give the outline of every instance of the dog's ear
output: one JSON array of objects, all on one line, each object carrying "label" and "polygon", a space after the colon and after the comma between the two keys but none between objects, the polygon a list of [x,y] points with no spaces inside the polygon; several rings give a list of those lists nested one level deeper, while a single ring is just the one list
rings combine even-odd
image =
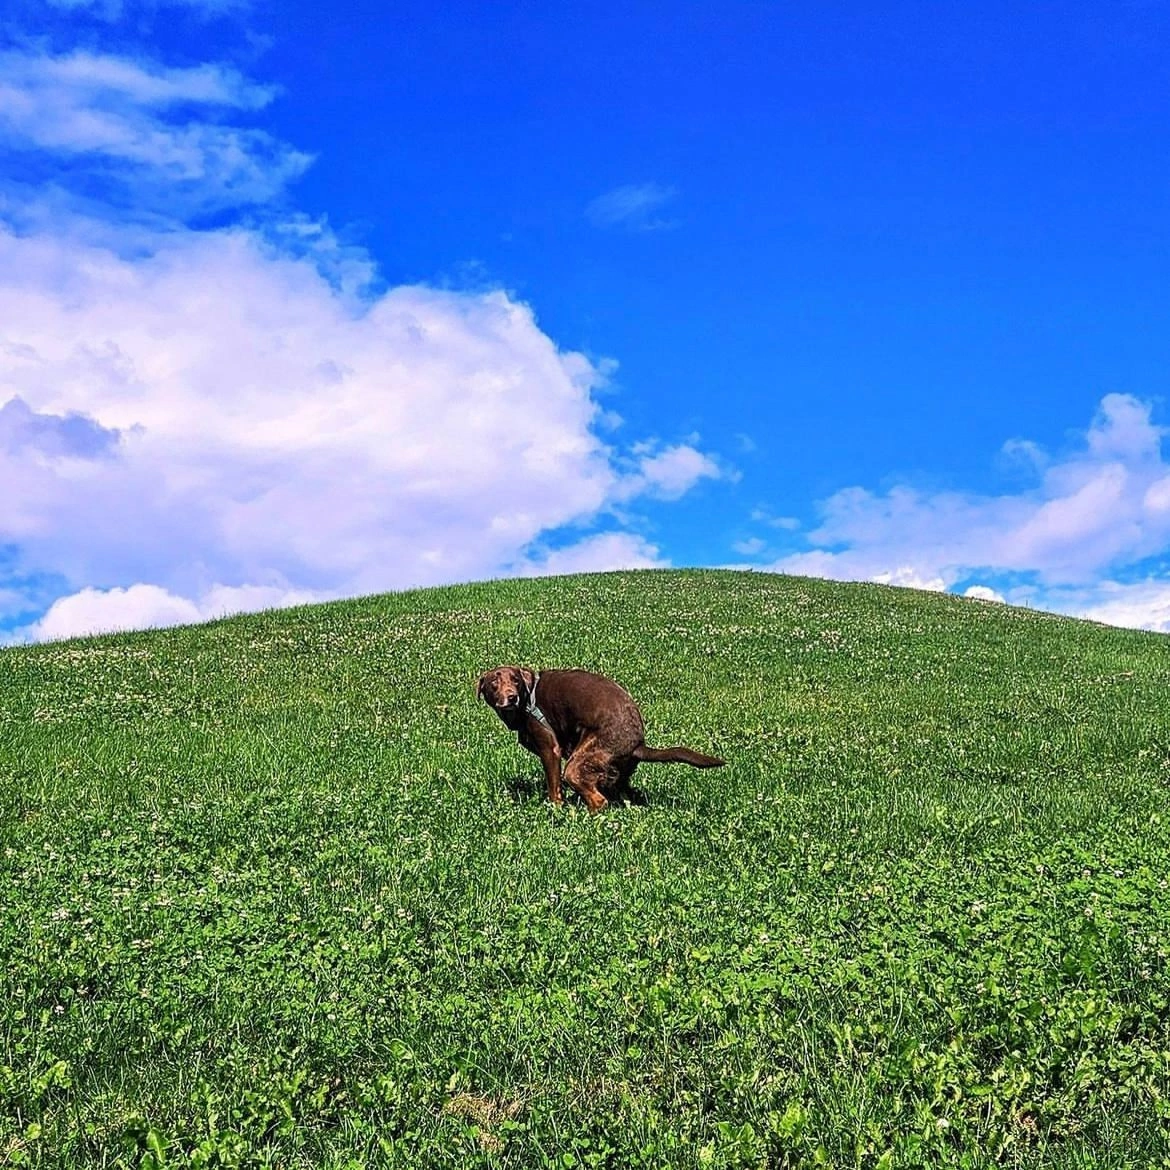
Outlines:
[{"label": "dog's ear", "polygon": [[480,675],[478,681],[477,680],[476,694],[477,699],[482,698],[484,689],[484,683],[488,672]]},{"label": "dog's ear", "polygon": [[531,694],[536,684],[536,673],[527,668],[516,668],[518,674],[523,682],[528,693]]}]

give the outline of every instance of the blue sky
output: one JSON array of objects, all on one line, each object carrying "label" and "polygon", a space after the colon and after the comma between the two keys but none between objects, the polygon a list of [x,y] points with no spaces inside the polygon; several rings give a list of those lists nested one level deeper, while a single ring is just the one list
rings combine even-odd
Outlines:
[{"label": "blue sky", "polygon": [[966,592],[1127,624],[1170,630],[1170,469],[1161,456],[1170,329],[1166,279],[1170,14],[1164,4],[657,4],[249,3],[244,0],[16,0],[0,25],[0,630],[17,639],[189,620],[221,612],[453,580],[634,565],[739,565]]}]

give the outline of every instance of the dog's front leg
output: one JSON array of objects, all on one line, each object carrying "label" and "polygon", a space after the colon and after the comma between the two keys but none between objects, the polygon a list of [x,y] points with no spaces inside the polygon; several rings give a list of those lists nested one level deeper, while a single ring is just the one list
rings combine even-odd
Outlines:
[{"label": "dog's front leg", "polygon": [[553,804],[561,804],[563,800],[561,789],[561,775],[562,763],[560,753],[555,744],[550,747],[543,748],[540,755],[545,774],[548,798]]},{"label": "dog's front leg", "polygon": [[560,804],[563,800],[561,792],[562,754],[556,737],[547,724],[530,717],[521,735],[520,742],[525,748],[538,756],[542,763],[545,775],[548,798],[553,804]]}]

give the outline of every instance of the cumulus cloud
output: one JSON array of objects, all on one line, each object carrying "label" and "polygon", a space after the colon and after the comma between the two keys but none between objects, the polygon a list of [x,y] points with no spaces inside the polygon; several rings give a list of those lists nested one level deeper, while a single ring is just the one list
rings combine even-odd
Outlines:
[{"label": "cumulus cloud", "polygon": [[81,51],[63,55],[11,50],[0,53],[0,139],[12,148],[48,152],[49,156],[89,165],[92,178],[105,186],[111,196],[132,197],[135,207],[164,206],[187,215],[270,201],[306,169],[312,159],[261,130],[225,124],[212,117],[227,111],[258,111],[272,100],[276,90],[250,81],[233,68],[216,63],[173,69],[145,60]]},{"label": "cumulus cloud", "polygon": [[963,596],[972,599],[998,603],[1003,603],[1007,600],[1001,593],[989,587],[981,585],[973,585],[964,590]]},{"label": "cumulus cloud", "polygon": [[55,601],[42,618],[18,634],[36,641],[55,640],[76,636],[190,624],[238,613],[291,606],[319,600],[316,595],[304,591],[257,587],[215,587],[196,600],[180,597],[156,585],[138,584],[125,588],[100,589],[86,588]]},{"label": "cumulus cloud", "polygon": [[676,226],[677,221],[664,217],[659,213],[678,196],[675,188],[651,182],[619,186],[597,197],[586,207],[586,217],[595,227],[606,228],[620,227],[632,231],[655,231]]},{"label": "cumulus cloud", "polygon": [[516,567],[518,575],[532,576],[559,575],[627,569],[656,568],[668,567],[669,562],[662,557],[659,549],[638,535],[624,532],[606,532],[592,535],[564,548],[537,554]]},{"label": "cumulus cloud", "polygon": [[821,507],[821,524],[808,535],[815,549],[789,557],[784,564],[816,566],[822,575],[869,579],[906,570],[923,579],[940,579],[949,587],[980,569],[1035,574],[1040,581],[1054,585],[1089,581],[1116,564],[1133,563],[1165,547],[1170,537],[1170,468],[1160,456],[1161,429],[1151,422],[1149,405],[1127,395],[1112,394],[1105,397],[1080,449],[1061,459],[1049,460],[1036,485],[1018,493],[995,496],[956,492],[924,493],[902,485],[881,494],[856,486],[833,494]]},{"label": "cumulus cloud", "polygon": [[1077,616],[1111,625],[1139,628],[1170,634],[1170,581],[1150,579],[1133,583],[1106,581],[1091,591],[1084,591],[1059,598],[1058,603],[1063,611]]},{"label": "cumulus cloud", "polygon": [[0,406],[0,449],[12,455],[22,452],[37,452],[42,458],[68,458],[93,459],[112,452],[120,437],[118,431],[104,428],[91,419],[75,412],[63,415],[39,414],[30,408],[17,396]]},{"label": "cumulus cloud", "polygon": [[[930,589],[955,589],[974,577],[983,579],[971,595],[1024,603],[1120,624],[1162,626],[1164,600],[1170,588],[1153,579],[1137,585],[1118,585],[1113,578],[1123,570],[1131,573],[1170,545],[1170,465],[1163,458],[1161,444],[1165,429],[1152,422],[1150,405],[1126,394],[1107,394],[1077,450],[1058,458],[1043,452],[1033,443],[1018,440],[1006,445],[1012,458],[1023,457],[1035,473],[1035,482],[1025,490],[999,495],[953,492],[926,493],[900,484],[881,494],[856,486],[837,492],[820,506],[820,524],[807,535],[810,548],[784,556],[770,567],[781,571],[841,579],[878,581]],[[994,589],[983,583],[998,576],[1015,583]]]},{"label": "cumulus cloud", "polygon": [[[142,56],[87,48],[59,54],[30,48],[0,50],[0,143],[33,163],[23,185],[0,181],[0,621],[31,639],[195,621],[229,612],[508,573],[572,571],[662,565],[660,550],[638,535],[612,530],[636,500],[676,500],[700,481],[727,474],[692,441],[614,444],[618,420],[594,398],[616,363],[562,350],[541,330],[531,309],[503,291],[466,292],[411,286],[380,290],[372,257],[342,243],[326,224],[282,207],[285,189],[311,158],[246,122],[266,109],[277,92],[218,62],[176,67]],[[611,193],[593,208],[600,222],[647,228],[674,192],[650,185]],[[177,2],[210,15],[229,0],[53,0],[104,20]],[[199,227],[213,211],[221,224],[248,207],[249,226]]]},{"label": "cumulus cloud", "polygon": [[348,292],[321,273],[310,255],[293,256],[245,230],[167,233],[147,257],[127,257],[94,243],[0,230],[0,319],[6,321],[0,380],[11,396],[0,408],[0,541],[19,548],[22,565],[75,584],[74,594],[32,630],[37,637],[84,631],[93,620],[180,621],[210,614],[205,597],[218,584],[324,597],[488,576],[537,563],[547,572],[662,563],[656,549],[636,537],[610,533],[532,561],[526,550],[544,535],[640,497],[675,498],[700,478],[719,473],[713,461],[688,444],[642,446],[624,459],[597,436],[594,390],[605,375],[582,355],[560,351],[539,328],[530,309],[501,292],[473,294],[405,286],[372,298]]},{"label": "cumulus cloud", "polygon": [[946,589],[946,585],[941,577],[932,577],[922,576],[912,565],[903,565],[894,570],[881,572],[870,578],[876,583],[940,593]]},{"label": "cumulus cloud", "polygon": [[639,444],[634,450],[636,462],[632,472],[626,476],[619,492],[628,498],[647,493],[661,499],[670,500],[678,499],[704,478],[719,479],[723,474],[718,464],[689,443],[681,443],[659,449],[653,444]]},{"label": "cumulus cloud", "polygon": [[[87,635],[192,624],[236,614],[301,605],[326,600],[336,595],[336,591],[317,591],[275,586],[214,586],[193,599],[154,584],[141,584],[103,589],[87,587],[55,600],[40,619],[12,633],[8,641],[49,641]],[[506,568],[510,576],[546,576],[668,566],[657,548],[638,535],[621,532],[597,533],[557,550],[538,550]],[[11,600],[15,604],[19,597],[14,591]]]},{"label": "cumulus cloud", "polygon": [[193,602],[176,596],[161,588],[150,585],[136,585],[126,589],[99,590],[88,588],[54,602],[42,619],[28,627],[27,634],[37,640],[51,640],[77,635],[114,632],[128,629],[170,626],[197,622],[200,618],[200,610]]}]

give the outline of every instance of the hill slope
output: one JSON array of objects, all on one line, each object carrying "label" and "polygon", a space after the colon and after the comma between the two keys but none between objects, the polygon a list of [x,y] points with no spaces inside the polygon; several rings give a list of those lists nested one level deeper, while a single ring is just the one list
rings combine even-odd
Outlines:
[{"label": "hill slope", "polygon": [[[754,574],[639,572],[449,588],[245,617],[206,626],[3,651],[0,665],[0,1165],[660,1166],[1143,1165],[1166,1157],[1170,906],[1170,640],[937,595]],[[596,669],[620,679],[643,705],[651,744],[681,742],[730,760],[719,773],[650,765],[638,772],[650,804],[589,817],[580,806],[553,811],[539,795],[539,766],[473,696],[478,671],[511,662]]]}]

